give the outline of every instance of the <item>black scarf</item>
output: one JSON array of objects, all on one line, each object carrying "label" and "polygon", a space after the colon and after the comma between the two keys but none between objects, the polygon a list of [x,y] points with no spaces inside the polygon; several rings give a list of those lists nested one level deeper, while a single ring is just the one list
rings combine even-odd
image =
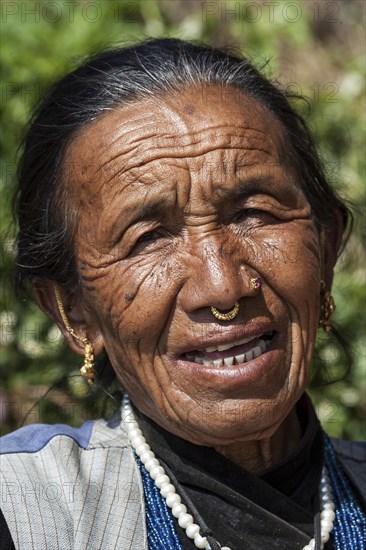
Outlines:
[{"label": "black scarf", "polygon": [[[168,466],[191,500],[217,540],[224,546],[228,546],[233,550],[294,550],[303,548],[314,535],[314,517],[318,509],[318,490],[323,461],[323,441],[321,429],[310,400],[304,395],[296,406],[303,432],[302,438],[295,452],[260,476],[255,476],[210,448],[198,446],[169,433],[136,410],[138,421],[146,439],[156,456]],[[175,520],[176,529],[184,550],[193,550],[195,546]],[[328,543],[325,548],[330,550],[332,546]]]}]

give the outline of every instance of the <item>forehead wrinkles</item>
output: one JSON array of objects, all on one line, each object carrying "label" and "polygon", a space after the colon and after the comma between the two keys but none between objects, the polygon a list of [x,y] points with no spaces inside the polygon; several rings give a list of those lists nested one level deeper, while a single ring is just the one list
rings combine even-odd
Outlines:
[{"label": "forehead wrinkles", "polygon": [[[249,100],[249,105],[211,105],[203,104],[200,109],[199,102],[195,117],[188,117],[183,113],[182,102],[152,102],[147,101],[138,106],[134,105],[109,113],[94,123],[77,137],[70,149],[74,186],[79,188],[80,194],[88,195],[82,199],[88,203],[96,199],[105,185],[110,192],[109,183],[116,179],[119,187],[118,192],[123,192],[125,187],[138,181],[141,168],[154,161],[169,160],[185,159],[196,158],[215,150],[239,149],[246,152],[253,151],[262,152],[262,162],[264,155],[272,156],[272,162],[278,162],[279,152],[276,145],[278,141],[282,141],[282,132],[272,115],[255,102]],[[269,117],[271,119],[270,130],[268,124]]]},{"label": "forehead wrinkles", "polygon": [[[123,191],[125,187],[139,181],[139,175],[144,172],[150,163],[168,162],[173,159],[180,160],[197,159],[211,153],[221,152],[226,159],[230,159],[230,151],[240,150],[250,156],[250,152],[259,153],[273,160],[278,160],[277,150],[273,140],[265,133],[252,128],[240,129],[233,127],[229,127],[222,131],[222,126],[218,125],[208,129],[202,129],[185,135],[167,134],[156,136],[142,137],[127,144],[121,140],[121,147],[118,152],[110,157],[98,167],[94,177],[101,183],[98,187],[98,193],[113,180],[118,179],[120,184],[119,192]],[[154,177],[150,183],[154,185]],[[144,178],[145,185],[148,179]]]},{"label": "forehead wrinkles", "polygon": [[[202,155],[215,149],[236,149],[258,150],[269,154],[273,153],[274,145],[273,140],[263,131],[252,128],[239,128],[235,126],[227,126],[223,132],[222,125],[218,124],[210,127],[182,134],[173,133],[169,134],[161,134],[152,137],[147,144],[145,136],[126,147],[119,152],[117,156],[126,155],[127,159],[126,166],[127,170],[147,163],[152,160],[164,158],[194,158]],[[113,157],[103,165],[106,166],[117,157]]]}]

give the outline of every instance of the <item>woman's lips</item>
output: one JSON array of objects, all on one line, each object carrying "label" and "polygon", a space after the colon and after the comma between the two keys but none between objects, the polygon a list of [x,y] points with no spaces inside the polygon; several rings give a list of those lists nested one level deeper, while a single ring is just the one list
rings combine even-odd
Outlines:
[{"label": "woman's lips", "polygon": [[[253,344],[262,339],[266,342],[266,350],[259,355],[242,363],[229,365],[224,364],[220,367],[215,366],[213,361],[207,365],[188,359],[185,354],[181,355],[175,364],[185,375],[186,379],[202,387],[233,396],[244,396],[250,398],[267,389],[269,385],[282,387],[286,374],[286,366],[284,362],[285,342],[286,334],[274,331],[271,337],[264,338],[265,336],[254,339]],[[234,352],[232,347],[232,351],[228,350],[229,354]]]},{"label": "woman's lips", "polygon": [[274,332],[263,334],[261,337],[244,339],[223,345],[211,346],[203,350],[185,353],[183,356],[186,360],[202,365],[217,368],[226,367],[230,367],[234,365],[240,365],[249,362],[265,353],[272,340]]}]

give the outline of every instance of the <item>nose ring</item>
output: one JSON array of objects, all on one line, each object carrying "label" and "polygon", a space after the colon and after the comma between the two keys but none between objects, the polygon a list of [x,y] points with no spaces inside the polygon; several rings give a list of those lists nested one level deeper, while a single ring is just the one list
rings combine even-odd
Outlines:
[{"label": "nose ring", "polygon": [[256,290],[260,288],[262,286],[263,282],[259,277],[255,277],[250,279],[250,285],[252,289]]},{"label": "nose ring", "polygon": [[210,308],[213,315],[219,320],[224,321],[228,321],[234,319],[237,315],[239,311],[239,304],[237,301],[232,309],[233,310],[228,311],[225,313],[219,311],[216,307],[212,306]]}]

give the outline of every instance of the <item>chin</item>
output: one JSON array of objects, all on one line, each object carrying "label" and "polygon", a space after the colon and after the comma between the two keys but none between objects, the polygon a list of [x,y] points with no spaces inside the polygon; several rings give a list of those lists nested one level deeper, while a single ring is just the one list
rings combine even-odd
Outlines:
[{"label": "chin", "polygon": [[[177,400],[175,411],[169,416],[162,417],[160,413],[151,415],[148,411],[144,412],[163,428],[172,433],[195,444],[203,446],[229,445],[234,443],[265,439],[272,436],[292,409],[297,400],[296,398],[286,403],[280,403],[277,399],[261,400],[256,399],[234,400],[224,400],[213,403],[203,400],[200,404],[188,405],[193,401],[189,398],[180,406]],[[185,413],[189,410],[190,414]]]}]

